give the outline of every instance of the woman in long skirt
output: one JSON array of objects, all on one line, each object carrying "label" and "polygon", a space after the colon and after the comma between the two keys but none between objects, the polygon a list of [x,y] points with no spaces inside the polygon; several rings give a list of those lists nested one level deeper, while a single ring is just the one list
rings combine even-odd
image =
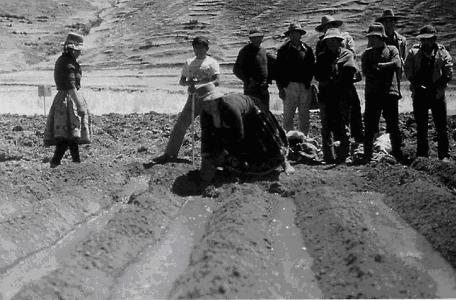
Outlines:
[{"label": "woman in long skirt", "polygon": [[83,37],[75,33],[69,33],[63,47],[63,52],[56,62],[54,70],[54,79],[58,92],[54,99],[48,115],[44,137],[44,142],[45,146],[55,145],[55,151],[53,157],[50,162],[50,167],[54,168],[61,164],[61,160],[68,148],[72,157],[72,161],[76,163],[81,162],[79,152],[79,144],[87,144],[91,142],[90,118],[86,101],[78,91],[80,87],[82,72],[77,60],[81,52],[83,45]]}]

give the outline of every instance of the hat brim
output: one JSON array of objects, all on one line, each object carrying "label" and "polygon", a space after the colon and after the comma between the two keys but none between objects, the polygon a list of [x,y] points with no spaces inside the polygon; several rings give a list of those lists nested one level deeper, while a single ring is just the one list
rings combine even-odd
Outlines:
[{"label": "hat brim", "polygon": [[256,34],[249,34],[249,38],[256,37],[264,37],[264,34],[258,33],[254,33]]},{"label": "hat brim", "polygon": [[306,33],[306,31],[302,29],[292,29],[294,30],[289,30],[284,33],[285,36],[288,36],[290,33],[295,31],[301,33],[303,35],[307,34]]},{"label": "hat brim", "polygon": [[382,16],[375,19],[376,22],[381,22],[387,19],[392,19],[397,20],[401,18],[397,16]]},{"label": "hat brim", "polygon": [[367,33],[366,36],[366,37],[370,37],[371,35],[371,37],[376,36],[380,38],[386,38],[386,36],[380,33],[372,32],[371,33]]},{"label": "hat brim", "polygon": [[428,39],[436,37],[436,34],[432,33],[428,33],[424,34],[420,34],[416,37],[419,39]]},{"label": "hat brim", "polygon": [[336,27],[340,27],[343,23],[343,21],[339,20],[334,20],[329,22],[327,22],[329,23],[321,24],[315,27],[315,30],[319,32],[325,31],[324,30],[328,25],[332,24],[338,26]]},{"label": "hat brim", "polygon": [[68,48],[73,49],[79,51],[81,51],[83,49],[83,45],[68,44],[67,47]]},{"label": "hat brim", "polygon": [[339,35],[328,35],[330,36],[323,37],[322,41],[333,38],[336,38],[342,41],[345,39],[343,36]]}]

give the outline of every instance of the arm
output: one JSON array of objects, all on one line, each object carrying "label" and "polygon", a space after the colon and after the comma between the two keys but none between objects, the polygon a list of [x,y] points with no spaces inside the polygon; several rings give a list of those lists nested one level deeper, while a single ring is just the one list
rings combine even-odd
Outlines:
[{"label": "arm", "polygon": [[452,58],[448,51],[444,49],[440,50],[442,54],[442,62],[443,60],[442,67],[442,75],[434,84],[434,88],[443,87],[445,87],[452,78],[453,74],[453,67]]},{"label": "arm", "polygon": [[243,69],[244,69],[245,65],[245,53],[244,49],[245,48],[241,49],[236,59],[235,63],[233,67],[233,71],[234,75],[244,82],[245,81],[247,80],[247,77]]},{"label": "arm", "polygon": [[361,61],[361,66],[364,77],[369,78],[374,77],[377,71],[376,64],[372,63],[371,59],[370,58],[369,50],[367,50],[362,54]]},{"label": "arm", "polygon": [[68,76],[67,79],[71,88],[69,89],[69,93],[71,97],[74,101],[76,105],[79,115],[85,114],[85,113],[87,109],[85,102],[81,96],[78,92],[78,88],[79,88],[76,81],[76,67],[72,64],[68,64],[66,67]]},{"label": "arm", "polygon": [[228,125],[230,134],[227,137],[229,141],[228,141],[231,147],[234,148],[239,145],[244,138],[244,126],[241,112],[237,107],[230,105],[224,104],[221,108],[221,117],[223,122]]},{"label": "arm", "polygon": [[260,49],[256,57],[258,68],[259,66],[259,72],[257,80],[256,78],[258,84],[263,85],[267,85],[268,77],[268,59],[267,54],[265,49]]},{"label": "arm", "polygon": [[355,48],[355,44],[354,40],[350,34],[346,33],[345,38],[345,47],[349,50],[356,56]]},{"label": "arm", "polygon": [[338,83],[344,86],[351,85],[353,84],[353,80],[355,72],[356,72],[356,68],[352,67],[343,67],[340,72],[339,78],[337,79]]},{"label": "arm", "polygon": [[314,77],[315,69],[315,57],[312,48],[308,47],[307,48],[307,57],[308,65],[307,63],[308,68],[308,72],[306,77],[306,88],[309,88],[313,77]]},{"label": "arm", "polygon": [[402,37],[402,42],[400,46],[401,49],[400,50],[399,48],[401,57],[403,64],[405,60],[407,55],[407,41],[405,37]]},{"label": "arm", "polygon": [[414,62],[415,64],[414,58],[415,54],[412,49],[408,52],[408,54],[405,60],[404,67],[404,71],[407,78],[413,86],[414,82]]},{"label": "arm", "polygon": [[442,77],[445,84],[446,84],[452,79],[453,75],[453,65],[452,58],[448,51],[447,50],[443,50],[443,57],[444,65],[442,71]]},{"label": "arm", "polygon": [[276,83],[279,90],[279,92],[285,88],[288,84],[285,80],[285,69],[284,71],[285,55],[284,50],[285,49],[281,48],[278,50],[277,57],[277,74]]},{"label": "arm", "polygon": [[400,69],[402,64],[401,58],[399,54],[399,50],[395,47],[390,47],[392,48],[388,48],[390,53],[390,62],[378,63],[377,66],[380,70],[385,69]]}]

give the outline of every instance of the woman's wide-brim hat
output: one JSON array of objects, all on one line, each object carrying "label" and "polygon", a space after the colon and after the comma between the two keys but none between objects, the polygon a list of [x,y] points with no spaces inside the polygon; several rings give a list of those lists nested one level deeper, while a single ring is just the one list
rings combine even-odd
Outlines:
[{"label": "woman's wide-brim hat", "polygon": [[342,40],[346,39],[345,38],[341,33],[339,29],[337,28],[329,28],[326,32],[322,39],[322,41],[332,38],[336,38]]},{"label": "woman's wide-brim hat", "polygon": [[76,50],[82,50],[84,45],[83,40],[83,36],[77,33],[71,32],[69,33],[68,34],[66,40],[64,44],[67,48],[70,48]]},{"label": "woman's wide-brim hat", "polygon": [[383,11],[382,16],[378,17],[375,21],[377,22],[381,22],[387,19],[391,19],[396,20],[400,18],[400,17],[394,15],[394,13],[392,9],[387,9]]},{"label": "woman's wide-brim hat", "polygon": [[322,32],[326,30],[327,26],[332,25],[339,27],[344,23],[342,22],[344,21],[335,19],[333,16],[328,15],[324,15],[321,19],[321,24],[317,26],[316,26],[315,30],[319,32]]},{"label": "woman's wide-brim hat", "polygon": [[306,34],[306,32],[301,26],[299,23],[293,23],[289,25],[288,30],[283,34],[286,36],[287,36],[292,32],[298,32],[302,35]]},{"label": "woman's wide-brim hat", "polygon": [[436,37],[437,33],[437,32],[434,26],[430,25],[425,25],[420,29],[419,34],[417,37],[419,39],[427,39]]},{"label": "woman's wide-brim hat", "polygon": [[211,101],[219,98],[223,96],[223,93],[217,91],[216,86],[212,83],[207,83],[201,85],[195,86],[196,90],[195,91],[195,97],[203,101]]}]

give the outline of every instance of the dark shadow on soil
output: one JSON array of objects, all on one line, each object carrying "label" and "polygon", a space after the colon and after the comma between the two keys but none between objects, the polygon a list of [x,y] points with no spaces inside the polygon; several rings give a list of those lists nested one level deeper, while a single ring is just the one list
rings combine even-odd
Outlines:
[{"label": "dark shadow on soil", "polygon": [[199,170],[192,170],[187,173],[183,175],[177,177],[173,183],[171,191],[179,196],[192,196],[201,195],[203,190],[203,186],[199,176]]},{"label": "dark shadow on soil", "polygon": [[199,170],[192,170],[187,173],[176,178],[172,186],[171,191],[179,196],[197,196],[210,197],[214,198],[218,196],[216,189],[226,184],[233,183],[252,183],[260,180],[265,181],[279,181],[280,171],[274,171],[266,175],[260,176],[248,175],[250,176],[244,176],[234,175],[226,171],[217,171],[216,177],[208,184],[203,183],[200,178]]},{"label": "dark shadow on soil", "polygon": [[149,169],[156,165],[163,165],[169,163],[184,163],[189,164],[193,163],[189,160],[187,159],[176,158],[172,158],[174,159],[169,159],[161,161],[155,159],[147,163],[144,163],[143,165],[144,169]]}]

